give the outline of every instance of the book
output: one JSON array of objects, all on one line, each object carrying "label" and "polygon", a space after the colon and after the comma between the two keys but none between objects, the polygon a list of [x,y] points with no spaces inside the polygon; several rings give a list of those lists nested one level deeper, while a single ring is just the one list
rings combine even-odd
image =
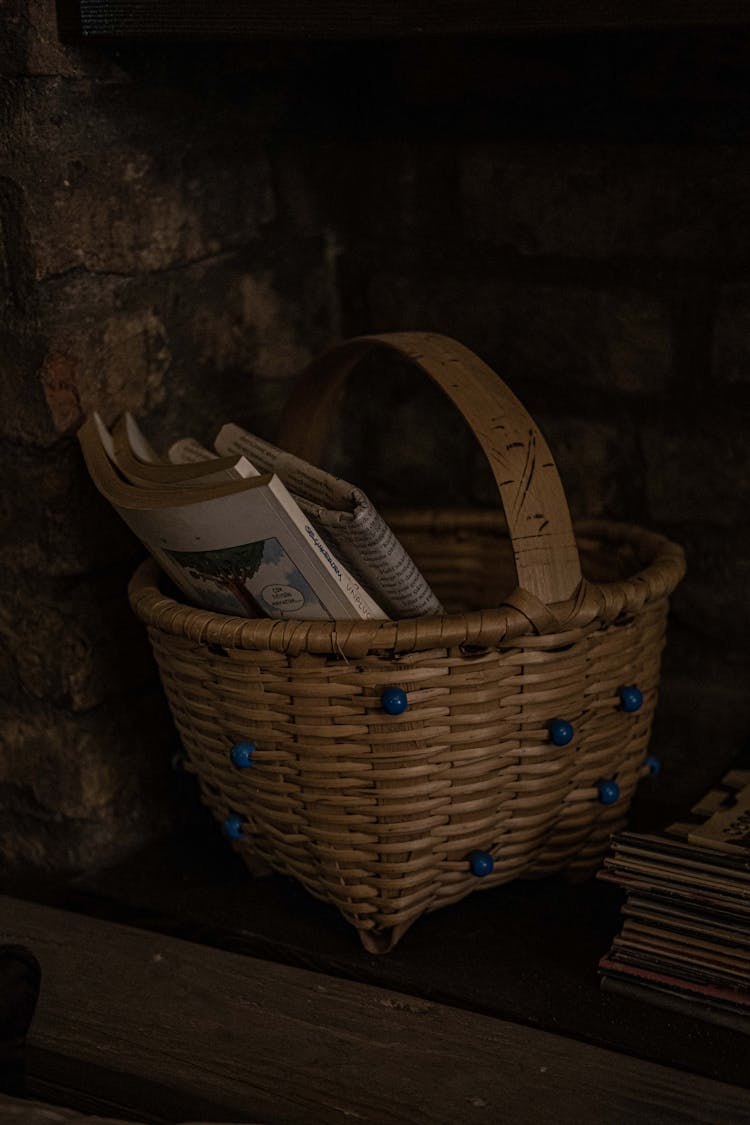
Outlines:
[{"label": "book", "polygon": [[[216,477],[257,474],[259,470],[244,454],[252,454],[260,458],[266,471],[278,473],[286,483],[294,485],[299,491],[290,490],[290,494],[317,530],[322,540],[331,547],[365,589],[393,616],[420,616],[442,612],[442,607],[403,546],[361,490],[283,451],[235,426],[225,426],[216,441],[220,446],[225,432],[245,450],[232,450],[224,456],[207,449],[193,437],[184,437],[173,443],[169,450],[170,462],[160,461],[132,416],[126,412],[114,425],[113,434],[119,467],[131,481],[140,482],[145,477],[155,484],[166,486],[185,479],[206,480]],[[333,506],[326,508],[321,499]]]},{"label": "book", "polygon": [[733,770],[692,808],[689,820],[673,823],[661,833],[622,832],[614,835],[598,879],[618,884],[627,894],[622,907],[623,925],[598,965],[603,988],[679,1010],[691,1010],[700,1018],[726,1023],[750,1033],[750,835],[747,828],[750,805],[750,770]]},{"label": "book", "polygon": [[[329,543],[350,570],[393,618],[439,615],[443,608],[415,563],[392,530],[361,489],[273,445],[233,423],[228,423],[221,428],[214,442],[216,453],[223,457],[244,456],[260,471],[274,473],[279,476],[322,538]],[[170,461],[186,464],[201,459],[202,447],[194,439],[186,438],[174,443],[169,450]]]},{"label": "book", "polygon": [[[78,437],[89,474],[99,490],[192,604],[230,614],[316,620],[335,619],[385,619],[385,612],[335,556],[276,474],[251,471],[249,475],[207,480],[205,474],[166,482],[142,477],[127,479],[122,450],[97,413],[81,426]],[[131,466],[141,474],[150,461]]]},{"label": "book", "polygon": [[[244,479],[261,474],[244,456],[217,458],[209,451],[205,449],[203,458],[181,465],[162,460],[149,444],[132,415],[127,411],[115,422],[111,432],[111,458],[126,480],[133,484],[174,488],[190,481],[199,484],[210,484],[228,480]],[[103,425],[97,415],[98,427]]]},{"label": "book", "polygon": [[603,990],[640,1002],[644,1002],[693,1019],[697,1018],[746,1035],[750,1034],[750,1019],[744,1009],[731,1000],[725,1000],[713,990],[691,987],[681,980],[665,977],[654,979],[639,973],[633,980],[620,972],[622,966],[612,965],[611,971],[603,973],[601,984]]}]

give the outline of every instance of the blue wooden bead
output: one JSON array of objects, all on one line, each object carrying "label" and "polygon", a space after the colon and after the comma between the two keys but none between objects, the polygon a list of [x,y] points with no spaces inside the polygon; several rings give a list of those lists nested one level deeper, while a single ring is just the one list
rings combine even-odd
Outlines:
[{"label": "blue wooden bead", "polygon": [[612,779],[600,779],[597,784],[599,795],[599,800],[602,804],[609,805],[614,803],[619,799],[620,793],[620,788],[616,781]]},{"label": "blue wooden bead", "polygon": [[567,720],[557,718],[552,720],[548,725],[551,741],[558,746],[563,746],[568,744],[572,739],[574,735],[574,728]]},{"label": "blue wooden bead", "polygon": [[242,818],[237,814],[231,814],[223,821],[223,828],[227,836],[233,839],[241,839],[243,836],[242,828],[243,824]]},{"label": "blue wooden bead", "polygon": [[245,742],[241,742],[233,746],[230,752],[230,757],[233,764],[236,768],[241,769],[250,768],[253,764],[252,756],[256,748],[253,743]]},{"label": "blue wooden bead", "polygon": [[635,712],[639,710],[643,703],[643,697],[642,693],[638,687],[634,685],[620,687],[619,694],[621,702],[621,709],[626,712]]},{"label": "blue wooden bead", "polygon": [[484,877],[492,872],[494,865],[494,861],[492,857],[489,853],[482,851],[473,851],[469,856],[469,861],[472,873],[478,877]]},{"label": "blue wooden bead", "polygon": [[658,776],[661,771],[661,762],[657,757],[650,755],[645,758],[645,763],[649,770],[651,776]]},{"label": "blue wooden bead", "polygon": [[384,711],[389,714],[394,715],[399,715],[406,711],[408,707],[408,700],[406,692],[401,688],[395,687],[386,688],[382,693],[381,698],[381,704]]}]

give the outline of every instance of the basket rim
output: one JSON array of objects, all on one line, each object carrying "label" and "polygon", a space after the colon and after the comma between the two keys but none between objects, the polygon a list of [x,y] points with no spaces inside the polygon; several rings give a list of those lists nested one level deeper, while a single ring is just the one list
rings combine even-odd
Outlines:
[{"label": "basket rim", "polygon": [[[641,570],[629,578],[599,584],[583,579],[573,598],[547,606],[525,590],[516,588],[500,606],[470,612],[408,619],[313,621],[245,618],[190,606],[162,592],[159,583],[161,571],[154,558],[147,558],[137,568],[127,588],[130,605],[137,617],[150,628],[206,645],[213,644],[229,649],[269,650],[290,655],[308,654],[358,658],[370,654],[401,653],[446,648],[494,647],[522,637],[559,634],[563,644],[568,633],[582,628],[603,626],[638,614],[646,605],[669,597],[685,574],[684,549],[663,535],[635,525],[611,520],[591,519],[574,523],[576,538],[594,537],[609,545],[628,544],[646,561]],[[496,525],[497,513],[471,510],[432,512],[399,510],[398,523],[416,515],[424,528],[460,518],[468,527],[489,529]]]}]

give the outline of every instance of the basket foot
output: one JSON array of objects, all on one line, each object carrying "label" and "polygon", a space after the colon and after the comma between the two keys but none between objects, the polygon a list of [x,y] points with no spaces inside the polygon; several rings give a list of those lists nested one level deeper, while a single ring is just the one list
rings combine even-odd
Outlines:
[{"label": "basket foot", "polygon": [[378,930],[359,930],[359,934],[362,945],[367,952],[378,955],[390,952],[399,942],[412,923],[408,921],[394,927]]}]

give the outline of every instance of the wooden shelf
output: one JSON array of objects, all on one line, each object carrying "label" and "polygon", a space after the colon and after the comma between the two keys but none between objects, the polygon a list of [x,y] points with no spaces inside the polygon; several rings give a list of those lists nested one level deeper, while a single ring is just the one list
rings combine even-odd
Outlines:
[{"label": "wooden shelf", "polygon": [[27,1088],[31,1096],[78,1109],[130,1115],[153,1123],[203,1116],[304,1125],[328,1125],[353,1119],[384,1125],[434,1125],[451,1120],[471,1125],[506,1119],[518,1122],[557,1120],[585,1122],[695,1120],[692,1110],[699,1106],[701,1121],[750,1122],[750,1092],[734,1085],[548,1031],[374,985],[272,962],[8,898],[0,898],[0,935],[31,950],[41,965],[42,989],[28,1039]]},{"label": "wooden shelf", "polygon": [[[67,1088],[75,1094],[74,1107],[121,1115],[124,1108],[143,1114],[158,1103],[165,1111],[146,1120],[184,1120],[186,1116],[256,1113],[255,1121],[334,1121],[304,1062],[307,1041],[318,1035],[318,1056],[331,1071],[334,1103],[380,1123],[487,1120],[468,1097],[504,1105],[504,1116],[524,1121],[525,1076],[557,1075],[549,1096],[537,1089],[534,1120],[552,1118],[558,1105],[573,1105],[582,1075],[596,1095],[588,1114],[570,1112],[566,1120],[631,1120],[688,1119],[686,1095],[713,1098],[714,1121],[750,1121],[747,1034],[691,1012],[674,1011],[600,990],[597,966],[621,925],[621,890],[597,879],[573,884],[561,877],[511,881],[422,917],[387,957],[365,953],[355,932],[334,908],[311,897],[295,880],[277,875],[253,879],[199,801],[195,778],[187,773],[176,775],[183,804],[195,813],[183,830],[132,855],[119,865],[44,886],[16,885],[0,878],[0,891],[26,903],[0,902],[0,939],[27,946],[42,962],[42,998],[29,1043],[29,1094],[56,1103]],[[672,770],[642,786],[632,807],[631,828],[649,832],[671,822],[726,771],[706,756],[689,752],[678,758],[662,740],[653,749]],[[340,1030],[334,1007],[345,1002],[367,1041],[379,1042],[376,1098],[367,1116],[354,1099],[361,1073],[338,1074]],[[442,1040],[430,1041],[430,1058],[449,1059],[452,1040],[491,1044],[494,1061],[485,1074],[486,1054],[462,1061],[449,1106],[419,1057],[420,1030],[400,1022],[438,1012]],[[294,1069],[284,1078],[290,1102],[284,1115],[274,1105],[278,1063],[266,1029],[288,1046]],[[252,1060],[253,1102],[244,1101],[244,1070],[222,1054],[222,1045],[236,1039],[237,1056]],[[424,1095],[425,1113],[392,1112],[412,1078]],[[399,1047],[386,1056],[385,1043],[410,1043],[413,1029],[417,1034],[408,1060]],[[115,1033],[126,1050],[114,1053],[108,1044]],[[141,991],[131,988],[135,969],[144,976]],[[199,1073],[191,1063],[197,1051],[207,1064]],[[397,1102],[384,1102],[387,1091],[398,1092]],[[195,1037],[199,1028],[210,1028],[199,1044]],[[553,1071],[551,1050],[562,1052]],[[125,1083],[129,1102],[118,1099]],[[373,1066],[372,1050],[362,1065]],[[681,727],[672,736],[682,744]]]},{"label": "wooden shelf", "polygon": [[634,0],[628,3],[618,0],[444,0],[438,5],[419,0],[321,0],[314,4],[300,0],[274,0],[274,4],[231,0],[79,0],[58,0],[59,31],[64,39],[190,39],[194,40],[370,38],[575,31],[714,27],[750,24],[750,4],[745,0],[726,0],[712,4],[709,0]]}]

